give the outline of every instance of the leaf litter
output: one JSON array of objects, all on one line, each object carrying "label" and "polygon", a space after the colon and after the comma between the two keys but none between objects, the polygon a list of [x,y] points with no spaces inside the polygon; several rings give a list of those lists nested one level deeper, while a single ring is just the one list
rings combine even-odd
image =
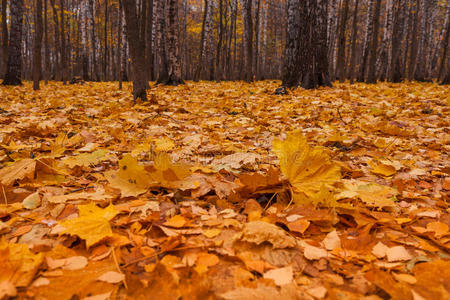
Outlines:
[{"label": "leaf litter", "polygon": [[[68,86],[52,83],[37,92],[31,92],[30,83],[14,88],[0,87],[5,99],[0,105],[0,260],[3,269],[0,279],[0,297],[30,297],[40,299],[111,299],[125,298],[192,299],[324,299],[443,299],[449,297],[450,244],[448,199],[450,187],[449,181],[448,88],[431,83],[379,84],[337,84],[333,89],[295,90],[286,95],[273,95],[279,82],[263,81],[250,84],[240,82],[192,83],[177,87],[156,86],[150,91],[160,105],[139,104],[132,107],[129,85],[121,92],[111,83],[90,83]],[[421,113],[431,107],[432,114]]]}]

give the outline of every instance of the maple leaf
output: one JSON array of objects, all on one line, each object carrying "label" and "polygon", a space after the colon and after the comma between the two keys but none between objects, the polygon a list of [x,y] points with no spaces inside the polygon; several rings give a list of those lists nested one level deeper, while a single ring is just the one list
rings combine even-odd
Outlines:
[{"label": "maple leaf", "polygon": [[293,189],[295,203],[307,202],[317,194],[323,185],[331,185],[341,179],[339,166],[331,162],[329,156],[319,147],[310,147],[307,142],[306,138],[302,134],[300,129],[287,134],[287,138],[283,141],[274,138],[273,145],[273,150],[277,155],[280,161],[281,172],[286,176]]},{"label": "maple leaf", "polygon": [[11,186],[17,180],[21,180],[25,178],[33,179],[36,167],[36,161],[32,159],[24,159],[11,164],[11,165],[0,170],[0,184],[4,186]]},{"label": "maple leaf", "polygon": [[351,181],[347,180],[343,182],[345,187],[343,191],[336,196],[338,199],[349,198],[358,198],[362,201],[367,205],[371,207],[379,207],[377,208],[390,207],[395,206],[394,200],[398,192],[394,189],[390,187],[381,185],[374,183],[365,182],[361,181]]},{"label": "maple leaf", "polygon": [[0,264],[2,267],[2,273],[0,276],[0,281],[5,279],[11,282],[16,286],[20,287],[24,287],[29,285],[38,270],[39,266],[42,264],[44,257],[44,253],[35,254],[30,251],[28,245],[24,244],[8,243],[2,238],[0,241]]},{"label": "maple leaf", "polygon": [[107,156],[107,150],[103,149],[99,149],[91,153],[85,153],[70,157],[65,158],[63,161],[70,168],[77,166],[87,167],[98,164],[99,162],[104,161],[109,159],[111,158]]},{"label": "maple leaf", "polygon": [[119,162],[119,170],[116,171],[112,170],[105,173],[105,177],[109,182],[112,187],[121,190],[121,197],[135,197],[146,192],[151,185],[152,181],[147,172],[145,171],[144,166],[138,164],[138,161],[129,154],[126,154]]},{"label": "maple leaf", "polygon": [[111,237],[113,234],[109,221],[119,213],[111,203],[107,208],[103,209],[100,208],[91,202],[91,203],[84,205],[78,205],[79,213],[79,217],[74,219],[66,220],[59,223],[65,228],[61,233],[66,233],[72,235],[76,235],[86,241],[87,248],[107,237]]}]

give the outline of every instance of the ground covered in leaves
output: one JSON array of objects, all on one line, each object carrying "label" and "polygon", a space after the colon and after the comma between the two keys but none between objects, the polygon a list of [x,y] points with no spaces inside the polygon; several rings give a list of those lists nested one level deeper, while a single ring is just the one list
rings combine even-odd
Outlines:
[{"label": "ground covered in leaves", "polygon": [[63,86],[54,82],[35,93],[29,83],[15,88],[0,86],[0,298],[14,297],[44,299],[332,299],[444,299],[450,297],[450,245],[448,196],[450,191],[449,136],[449,88],[431,83],[357,85],[337,84],[333,87],[310,91],[298,89],[283,95],[273,94],[280,82],[266,81],[252,84],[237,82],[213,83],[190,83],[177,87],[153,87],[149,94],[159,105],[143,103],[133,106],[129,85],[121,92],[114,83],[91,83]]}]

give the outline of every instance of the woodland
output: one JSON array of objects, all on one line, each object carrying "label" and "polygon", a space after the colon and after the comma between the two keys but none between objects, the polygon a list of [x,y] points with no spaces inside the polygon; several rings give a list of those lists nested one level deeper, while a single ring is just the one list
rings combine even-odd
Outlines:
[{"label": "woodland", "polygon": [[245,300],[249,299],[420,300],[450,299],[450,133],[450,0],[0,0],[0,299],[200,299]]}]

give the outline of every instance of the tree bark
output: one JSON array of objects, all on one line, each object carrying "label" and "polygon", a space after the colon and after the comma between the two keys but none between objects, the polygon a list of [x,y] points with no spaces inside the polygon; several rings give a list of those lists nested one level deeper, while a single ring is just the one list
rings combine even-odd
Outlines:
[{"label": "tree bark", "polygon": [[153,68],[153,16],[154,14],[153,9],[154,5],[153,0],[145,0],[148,1],[147,7],[148,11],[147,14],[146,35],[146,64],[148,72],[148,78],[149,80],[153,80],[153,73],[154,75]]},{"label": "tree bark", "polygon": [[64,0],[60,0],[60,4],[61,22],[61,36],[60,34],[61,40],[61,58],[62,78],[63,84],[66,85],[67,83],[67,56],[66,47],[65,26],[65,15]]},{"label": "tree bark", "polygon": [[180,84],[185,84],[181,76],[181,67],[179,51],[178,42],[178,34],[177,30],[178,24],[178,0],[168,0],[168,64],[168,80],[164,83],[167,85],[172,85],[176,86]]},{"label": "tree bark", "polygon": [[346,72],[345,63],[345,58],[346,36],[346,27],[349,9],[349,0],[344,0],[343,5],[340,24],[339,31],[338,56],[337,59],[338,59],[337,66],[337,71],[340,83],[345,81],[345,70]]},{"label": "tree bark", "polygon": [[244,26],[244,30],[246,50],[246,56],[245,64],[246,68],[245,75],[245,80],[250,83],[253,79],[253,31],[252,8],[252,0],[244,0],[244,13],[245,17]]},{"label": "tree bark", "polygon": [[303,22],[300,37],[300,61],[303,63],[300,82],[302,87],[306,89],[313,89],[322,86],[332,86],[330,79],[329,73],[327,41],[327,0],[308,0],[302,2],[301,9],[301,19]]},{"label": "tree bark", "polygon": [[6,73],[4,78],[3,85],[21,85],[22,83],[21,79],[22,57],[22,46],[23,20],[24,0],[15,0],[10,3],[10,9],[11,23],[9,37],[8,57]]},{"label": "tree bark", "polygon": [[357,80],[360,82],[364,82],[365,77],[366,73],[367,62],[369,55],[370,48],[370,44],[372,40],[373,26],[373,10],[374,0],[368,0],[368,11],[366,23],[365,37],[364,40],[362,47],[362,56],[360,64],[358,78]]},{"label": "tree bark", "polygon": [[393,7],[393,27],[391,41],[391,57],[390,66],[388,74],[388,81],[397,83],[402,81],[402,71],[401,64],[402,64],[400,47],[404,30],[404,15],[405,13],[404,8],[404,4],[402,4],[402,0],[394,0]]},{"label": "tree bark", "polygon": [[287,0],[287,16],[286,39],[286,43],[283,63],[282,80],[282,85],[289,88],[293,87],[298,86],[300,77],[299,47],[300,23],[300,0]]},{"label": "tree bark", "polygon": [[44,36],[45,34],[44,41],[44,57],[43,72],[44,79],[46,86],[48,83],[49,76],[50,54],[49,48],[48,29],[48,9],[47,0],[44,0]]},{"label": "tree bark", "polygon": [[415,72],[416,68],[416,61],[418,53],[418,46],[417,29],[419,21],[420,0],[416,0],[414,16],[409,18],[412,18],[412,23],[413,21],[411,33],[412,39],[410,45],[410,54],[408,68],[408,80],[410,80],[411,81],[414,77]]},{"label": "tree bark", "polygon": [[356,62],[357,54],[356,56],[357,34],[358,34],[357,27],[357,17],[359,2],[359,0],[355,0],[354,10],[353,13],[352,28],[352,32],[351,53],[351,59],[349,73],[350,83],[353,84],[355,77]]},{"label": "tree bark", "polygon": [[391,59],[392,51],[391,47],[392,41],[392,34],[393,34],[392,30],[393,8],[393,0],[387,0],[386,3],[384,24],[383,28],[384,30],[382,42],[379,53],[380,53],[377,58],[377,68],[378,78],[383,81],[387,78],[387,75],[391,67]]},{"label": "tree bark", "polygon": [[377,53],[378,45],[379,20],[380,15],[381,1],[381,0],[376,0],[375,7],[373,18],[373,28],[372,39],[370,47],[370,54],[369,67],[368,74],[366,82],[369,83],[377,83],[376,70]]},{"label": "tree bark", "polygon": [[166,49],[167,49],[166,32],[166,0],[157,0],[157,30],[158,54],[158,76],[157,83],[165,83],[168,79],[168,61]]},{"label": "tree bark", "polygon": [[134,104],[139,97],[143,101],[147,101],[147,95],[146,90],[149,89],[145,67],[145,53],[142,46],[142,41],[140,38],[138,20],[136,8],[136,0],[122,0],[125,14],[127,36],[133,69],[133,92]]},{"label": "tree bark", "polygon": [[7,14],[7,0],[2,0],[2,9],[1,13],[2,19],[2,63],[1,61],[2,67],[0,75],[3,77],[6,71],[7,64],[8,58],[8,35]]},{"label": "tree bark", "polygon": [[33,50],[33,90],[39,90],[40,88],[39,83],[41,78],[42,70],[42,57],[41,53],[42,45],[43,32],[42,9],[42,0],[35,0],[35,34]]}]

